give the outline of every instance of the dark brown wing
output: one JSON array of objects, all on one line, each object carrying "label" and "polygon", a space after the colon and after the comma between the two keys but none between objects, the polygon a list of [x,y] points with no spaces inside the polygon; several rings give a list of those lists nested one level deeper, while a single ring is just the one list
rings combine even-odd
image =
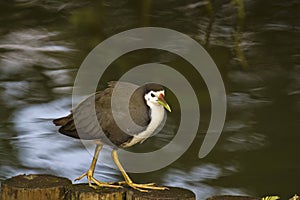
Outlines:
[{"label": "dark brown wing", "polygon": [[[132,139],[132,135],[140,132],[144,130],[150,121],[149,112],[148,108],[145,103],[143,95],[141,90],[137,90],[131,97],[129,108],[131,117],[138,126],[127,126],[125,130],[130,132],[130,136],[121,130],[114,120],[111,109],[111,100],[112,92],[117,82],[110,82],[105,90],[95,93],[87,98],[71,111],[71,114],[65,117],[60,118],[53,121],[55,125],[60,126],[59,132],[70,137],[90,140],[99,139],[105,143],[112,143],[118,146]],[[124,119],[130,117],[119,111],[118,116],[124,117]],[[96,115],[93,116],[93,108],[96,108]],[[123,96],[120,96],[120,104],[122,105]],[[74,117],[76,120],[76,125],[75,127]],[[124,82],[125,89],[127,85]],[[122,84],[119,81],[118,84]],[[98,121],[94,121],[95,118]]]}]

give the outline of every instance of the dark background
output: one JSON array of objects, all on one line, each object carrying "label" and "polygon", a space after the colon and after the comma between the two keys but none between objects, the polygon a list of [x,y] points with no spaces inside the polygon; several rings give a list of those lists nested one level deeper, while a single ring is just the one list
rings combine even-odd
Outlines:
[{"label": "dark background", "polygon": [[[135,65],[154,61],[167,64],[179,70],[184,69],[187,78],[193,83],[200,83],[194,87],[200,102],[201,116],[199,132],[193,144],[183,156],[171,165],[158,171],[144,174],[130,174],[136,182],[153,182],[192,189],[199,199],[218,194],[243,194],[255,196],[278,195],[284,200],[299,192],[300,164],[299,156],[300,88],[300,4],[298,0],[272,0],[192,1],[177,1],[173,0],[159,1],[148,0],[76,1],[55,0],[9,1],[1,0],[0,5],[0,172],[0,180],[19,174],[28,173],[48,173],[73,179],[83,173],[89,166],[91,157],[80,142],[58,134],[50,119],[66,114],[71,107],[71,96],[73,82],[80,64],[90,51],[103,40],[119,32],[138,27],[151,26],[170,28],[188,35],[204,46],[216,63],[221,73],[226,87],[228,103],[228,111],[224,130],[216,146],[208,156],[200,160],[197,155],[209,122],[210,110],[210,103],[206,87],[201,78],[193,76],[193,72],[186,62],[172,54],[151,50],[132,52],[116,60],[110,67],[106,76],[107,80],[116,78]],[[167,137],[159,137],[150,139],[135,149],[151,150],[165,145],[176,131],[178,123],[178,112],[173,112],[163,132]],[[108,161],[110,157],[109,152],[104,151],[100,158],[95,176],[103,181],[121,180],[122,178]]]}]

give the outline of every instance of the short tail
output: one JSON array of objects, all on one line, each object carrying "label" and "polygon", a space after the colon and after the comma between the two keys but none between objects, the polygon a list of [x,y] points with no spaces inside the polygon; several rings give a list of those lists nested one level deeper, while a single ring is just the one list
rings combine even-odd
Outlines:
[{"label": "short tail", "polygon": [[58,131],[63,134],[74,138],[81,138],[78,135],[76,128],[74,123],[73,116],[71,113],[70,115],[56,119],[53,120],[53,123],[57,126],[61,126]]},{"label": "short tail", "polygon": [[57,126],[62,126],[66,125],[69,121],[73,120],[73,117],[71,113],[70,115],[56,119],[53,120],[53,123]]}]

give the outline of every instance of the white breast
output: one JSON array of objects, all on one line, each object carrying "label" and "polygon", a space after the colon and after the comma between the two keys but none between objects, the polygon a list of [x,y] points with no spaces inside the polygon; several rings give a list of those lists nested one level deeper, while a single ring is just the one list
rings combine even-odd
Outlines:
[{"label": "white breast", "polygon": [[127,143],[123,144],[122,147],[129,147],[140,142],[142,142],[148,138],[161,124],[163,120],[165,115],[165,111],[163,107],[164,106],[156,105],[152,105],[154,106],[150,106],[151,110],[151,118],[150,122],[145,130],[138,134],[133,137],[132,140]]}]

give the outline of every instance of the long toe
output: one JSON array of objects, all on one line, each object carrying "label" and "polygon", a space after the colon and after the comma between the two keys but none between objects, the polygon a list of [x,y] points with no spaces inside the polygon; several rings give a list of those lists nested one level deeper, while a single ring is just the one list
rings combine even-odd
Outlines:
[{"label": "long toe", "polygon": [[88,172],[83,173],[81,176],[80,176],[75,179],[75,181],[78,181],[82,179],[83,177],[88,176]]},{"label": "long toe", "polygon": [[[74,180],[77,181],[81,179],[86,176],[87,177],[89,186],[95,189],[97,189],[97,187],[103,187],[118,188],[122,188],[122,186],[118,185],[113,184],[115,183],[107,183],[99,181],[93,177],[93,172],[89,170],[89,171],[86,172]],[[96,186],[91,183],[93,182],[97,185]]]},{"label": "long toe", "polygon": [[[126,181],[123,181],[119,182],[115,182],[115,184],[122,185],[128,185],[130,184],[126,183]],[[154,183],[145,183],[147,184],[140,184],[142,185],[149,186],[153,186],[156,184]],[[113,182],[112,181],[112,183],[113,183]]]},{"label": "long toe", "polygon": [[154,186],[154,183],[143,184],[131,183],[127,183],[127,185],[139,191],[144,192],[148,192],[148,190],[166,190],[169,188],[165,187],[162,187]]},{"label": "long toe", "polygon": [[101,182],[96,179],[93,177],[91,177],[91,179],[94,183],[100,187],[104,187],[117,188],[123,188],[123,187],[119,185],[115,185],[114,183],[109,183]]}]

